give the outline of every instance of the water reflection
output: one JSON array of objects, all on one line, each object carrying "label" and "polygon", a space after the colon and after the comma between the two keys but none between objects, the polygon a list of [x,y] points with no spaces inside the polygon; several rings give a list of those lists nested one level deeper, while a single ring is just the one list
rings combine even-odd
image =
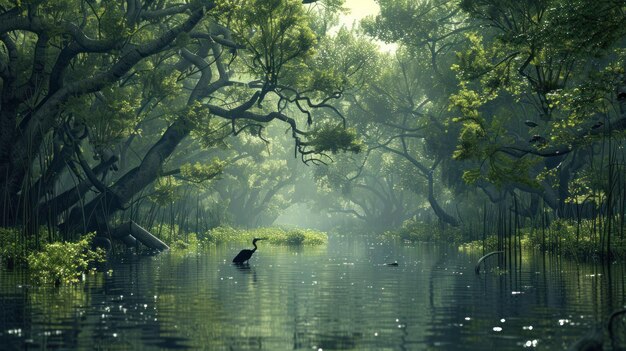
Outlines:
[{"label": "water reflection", "polygon": [[251,267],[250,267],[249,263],[245,263],[247,264],[233,264],[234,267],[243,272],[249,272],[251,271]]},{"label": "water reflection", "polygon": [[[604,321],[610,312],[624,305],[624,265],[580,264],[548,256],[524,256],[518,268],[476,276],[472,271],[476,258],[444,247],[332,241],[326,247],[296,250],[267,246],[247,265],[232,265],[229,259],[237,248],[221,247],[203,255],[180,256],[168,254],[150,257],[128,256],[112,264],[114,275],[90,280],[85,287],[54,289],[24,286],[18,273],[0,272],[0,345],[9,349],[94,348],[127,350],[142,349],[271,350],[376,350],[383,349],[406,350],[436,349],[457,350],[531,348],[550,350],[565,348]],[[396,268],[384,264],[397,260]]]}]

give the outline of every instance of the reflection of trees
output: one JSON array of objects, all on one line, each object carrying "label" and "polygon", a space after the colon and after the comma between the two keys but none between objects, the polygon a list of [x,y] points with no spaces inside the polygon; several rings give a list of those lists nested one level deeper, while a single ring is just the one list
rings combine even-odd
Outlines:
[{"label": "reflection of trees", "polygon": [[[108,231],[107,223],[115,224],[121,215],[142,222],[136,212],[125,213],[168,177],[176,176],[193,182],[212,179],[222,172],[224,162],[206,162],[204,150],[216,151],[228,136],[246,135],[265,141],[265,127],[277,123],[287,130],[292,150],[304,163],[329,163],[327,154],[343,150],[358,151],[353,132],[346,130],[346,120],[332,104],[359,83],[353,81],[361,69],[352,62],[337,65],[347,49],[317,28],[323,14],[315,6],[287,0],[234,2],[226,1],[68,1],[26,4],[3,1],[0,7],[0,81],[0,169],[1,225],[6,226],[27,226],[25,233],[36,233],[39,223],[58,228],[69,238],[76,234]],[[337,11],[339,5],[325,6],[328,16]]]},{"label": "reflection of trees", "polygon": [[[622,265],[605,266],[579,263],[548,257],[524,255],[521,270],[475,276],[471,264],[476,258],[431,245],[379,247],[361,243],[331,243],[324,248],[296,250],[267,246],[252,265],[241,269],[221,260],[237,250],[216,247],[204,255],[168,255],[123,258],[126,262],[113,266],[114,274],[103,281],[89,281],[85,287],[68,289],[46,289],[33,287],[20,293],[16,302],[5,287],[19,284],[3,281],[0,310],[13,319],[0,318],[1,331],[21,327],[23,333],[19,342],[30,337],[40,346],[84,349],[96,347],[115,349],[174,347],[215,350],[283,349],[310,349],[314,346],[325,349],[398,349],[451,348],[451,342],[457,348],[503,348],[530,339],[539,339],[542,349],[557,349],[574,341],[624,303],[626,276]],[[1,347],[11,347],[6,335],[0,335]],[[400,264],[397,268],[381,264],[396,259]],[[558,325],[558,319],[569,320],[579,325]],[[43,335],[44,331],[62,330],[61,334]],[[494,326],[504,327],[501,333],[491,331]],[[522,329],[532,325],[534,330]]]},{"label": "reflection of trees", "polygon": [[[0,349],[23,349],[30,346],[35,347],[45,347],[59,345],[69,349],[79,347],[78,337],[79,331],[84,324],[94,320],[84,313],[84,308],[90,304],[91,296],[89,291],[80,286],[65,286],[58,288],[51,286],[34,286],[24,285],[24,275],[18,272],[7,274],[3,273],[0,289]],[[102,288],[102,279],[98,276],[87,276],[86,286],[92,289]]]},{"label": "reflection of trees", "polygon": [[[568,261],[556,257],[528,255],[523,258],[521,268],[500,274],[494,272],[475,277],[467,268],[464,276],[450,274],[453,267],[448,263],[446,272],[437,263],[429,278],[429,305],[432,324],[443,327],[426,334],[426,342],[430,345],[453,340],[458,345],[480,345],[485,348],[495,348],[508,347],[534,339],[538,339],[542,349],[556,349],[572,343],[598,326],[602,326],[610,313],[624,302],[624,267],[609,269],[604,265]],[[504,330],[499,333],[492,331],[497,325]],[[462,255],[460,262],[465,259]]]},{"label": "reflection of trees", "polygon": [[415,199],[404,182],[397,163],[395,157],[378,153],[368,153],[355,159],[352,155],[338,155],[336,164],[315,169],[315,176],[318,186],[316,201],[316,207],[334,215],[342,214],[361,221],[363,227],[371,231],[383,231],[387,229],[399,227],[403,222],[418,212]]}]

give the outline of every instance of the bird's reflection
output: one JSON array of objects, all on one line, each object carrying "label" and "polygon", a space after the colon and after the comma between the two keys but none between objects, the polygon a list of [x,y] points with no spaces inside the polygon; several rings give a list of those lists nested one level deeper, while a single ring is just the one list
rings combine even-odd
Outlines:
[{"label": "bird's reflection", "polygon": [[251,272],[252,282],[255,283],[257,282],[257,277],[256,270],[254,267],[247,263],[243,264],[234,264],[237,270],[241,272],[246,274],[250,274]]},{"label": "bird's reflection", "polygon": [[250,267],[249,263],[240,263],[238,264],[236,263],[232,265],[234,266],[240,271],[244,272],[248,272],[248,274],[251,270],[251,265]]}]

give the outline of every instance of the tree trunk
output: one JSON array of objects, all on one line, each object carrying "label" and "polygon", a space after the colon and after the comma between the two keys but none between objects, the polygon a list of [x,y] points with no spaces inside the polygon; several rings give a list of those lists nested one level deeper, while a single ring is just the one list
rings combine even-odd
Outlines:
[{"label": "tree trunk", "polygon": [[140,191],[157,179],[163,163],[174,151],[176,147],[189,133],[192,125],[183,117],[179,117],[165,132],[160,139],[147,153],[139,166],[129,171],[105,192],[100,194],[82,208],[74,208],[71,212],[69,218],[61,227],[64,232],[73,233],[80,232],[84,233],[99,230],[109,230],[102,227],[110,215],[120,210]]},{"label": "tree trunk", "polygon": [[439,204],[437,200],[434,195],[434,182],[432,172],[428,176],[428,200],[431,207],[440,220],[454,227],[459,227],[459,221],[454,217],[448,214]]}]

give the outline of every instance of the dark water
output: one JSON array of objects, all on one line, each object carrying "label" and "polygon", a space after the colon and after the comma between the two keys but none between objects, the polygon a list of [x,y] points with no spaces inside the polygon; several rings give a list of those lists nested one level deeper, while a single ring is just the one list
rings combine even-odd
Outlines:
[{"label": "dark water", "polygon": [[[262,245],[247,268],[238,268],[229,263],[240,247],[221,247],[199,255],[183,256],[165,253],[154,257],[126,257],[112,264],[113,275],[89,279],[86,285],[79,288],[46,288],[23,285],[23,277],[16,273],[0,272],[0,349],[76,349],[117,350],[184,349],[229,350],[496,350],[532,348],[547,350],[562,350],[602,322],[612,310],[624,306],[624,265],[594,265],[528,255],[517,272],[476,276],[473,270],[476,257],[452,249],[427,245],[379,244],[332,239],[327,247],[294,249]],[[381,265],[398,260],[398,268]]]}]

